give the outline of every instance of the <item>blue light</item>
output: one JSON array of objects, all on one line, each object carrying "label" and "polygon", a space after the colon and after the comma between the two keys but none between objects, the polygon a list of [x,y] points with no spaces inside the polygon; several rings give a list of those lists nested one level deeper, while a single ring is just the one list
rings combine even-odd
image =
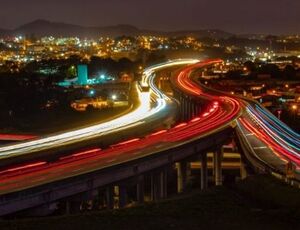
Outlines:
[{"label": "blue light", "polygon": [[90,90],[89,93],[90,96],[94,96],[95,94],[95,90]]},{"label": "blue light", "polygon": [[77,66],[78,80],[78,84],[81,85],[87,85],[88,83],[88,72],[87,65],[79,65]]}]

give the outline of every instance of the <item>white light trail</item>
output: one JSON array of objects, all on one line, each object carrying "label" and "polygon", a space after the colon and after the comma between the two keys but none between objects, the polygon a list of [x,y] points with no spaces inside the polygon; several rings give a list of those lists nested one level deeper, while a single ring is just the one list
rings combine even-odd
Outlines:
[{"label": "white light trail", "polygon": [[57,147],[76,142],[90,139],[95,137],[99,137],[106,134],[123,130],[128,128],[137,126],[145,122],[145,119],[150,117],[166,108],[168,96],[166,96],[158,90],[154,83],[154,72],[161,69],[179,65],[192,64],[198,62],[198,60],[192,59],[188,59],[184,60],[175,60],[148,68],[144,72],[143,83],[149,86],[156,96],[157,103],[155,107],[151,109],[150,103],[151,101],[149,92],[141,92],[137,87],[140,105],[135,110],[123,116],[107,122],[81,129],[47,137],[22,143],[1,147],[0,148],[0,158],[13,156],[40,151],[50,148]]}]

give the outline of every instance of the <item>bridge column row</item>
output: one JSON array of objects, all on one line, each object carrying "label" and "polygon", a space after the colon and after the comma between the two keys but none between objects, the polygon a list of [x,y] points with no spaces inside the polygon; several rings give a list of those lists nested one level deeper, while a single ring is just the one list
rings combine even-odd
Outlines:
[{"label": "bridge column row", "polygon": [[[127,190],[131,187],[132,181],[127,184],[125,182],[115,185],[110,185],[105,188],[104,205],[107,209],[121,208],[126,207],[128,203],[128,192]],[[150,201],[156,201],[167,197],[167,191],[168,177],[167,179],[168,172],[168,168],[164,168],[150,173]],[[140,204],[145,203],[145,175],[138,175],[133,181],[135,189],[135,195],[136,193],[135,201]]]},{"label": "bridge column row", "polygon": [[180,104],[179,112],[180,120],[182,121],[186,121],[190,120],[194,117],[199,116],[199,115],[201,112],[201,107],[204,105],[201,105],[201,102],[196,101],[190,97],[189,97],[181,92],[179,92],[176,90],[174,90],[174,97],[177,98]]},{"label": "bridge column row", "polygon": [[[167,168],[164,168],[156,172],[152,172],[150,175],[150,200],[155,201],[167,197],[168,177]],[[176,162],[175,166],[177,174],[177,192],[180,193],[186,191],[191,179],[191,162],[187,161]],[[223,153],[220,147],[213,152],[213,173],[215,185],[218,186],[222,185],[222,163]],[[208,164],[207,153],[202,153],[199,158],[200,158],[201,171],[200,172],[200,179],[201,189],[207,189],[208,185]],[[145,186],[144,177],[145,176],[141,175],[138,177],[138,181],[136,185],[137,193],[137,202],[142,204],[145,200]],[[120,193],[120,201],[125,194]],[[121,207],[125,205],[120,204]]]},{"label": "bridge column row", "polygon": [[[150,201],[155,201],[166,198],[168,194],[168,178],[170,166],[166,166],[166,167],[158,169],[150,173],[138,175],[134,178],[129,179],[113,185],[108,185],[103,188],[99,188],[96,193],[90,192],[75,199],[68,200],[66,204],[66,213],[74,213],[81,211],[83,203],[87,201],[91,201],[97,197],[98,207],[110,209],[127,207],[129,199],[128,192],[131,191],[130,195],[135,194],[135,198],[131,197],[136,203],[141,204],[145,202],[147,197],[149,197]],[[191,181],[191,161],[184,160],[175,163],[177,187],[177,192],[181,193],[186,191]],[[222,169],[221,165],[222,159],[222,151],[219,149],[213,152],[213,172],[215,185],[219,186],[222,185]],[[207,153],[200,153],[197,158],[200,162],[200,179],[201,189],[207,189],[208,185],[208,164]],[[146,175],[148,177],[147,181],[150,182],[147,187],[145,180]],[[148,188],[149,196],[146,196],[146,188]],[[90,196],[84,198],[83,196]]]},{"label": "bridge column row", "polygon": [[[189,183],[191,176],[191,169],[190,162],[186,161],[184,161],[176,163],[177,179],[177,193],[181,193],[185,191],[187,186]],[[217,149],[219,150],[214,151],[213,158],[213,168],[212,168],[214,179],[215,185],[218,186],[222,185],[222,162],[223,154],[221,149]],[[200,163],[200,168],[201,172],[200,175],[200,179],[201,189],[207,189],[208,185],[208,164],[207,153],[203,153],[199,155]]]},{"label": "bridge column row", "polygon": [[150,196],[152,201],[156,201],[167,197],[167,188],[168,182],[167,173],[167,169],[163,169],[159,171],[152,173],[150,179],[151,185],[150,192]]},{"label": "bridge column row", "polygon": [[181,96],[179,97],[180,105],[180,117],[182,121],[186,121],[190,120],[194,117],[198,116],[200,114],[201,110],[200,105],[199,105],[191,99],[189,98],[183,97],[185,96]]}]

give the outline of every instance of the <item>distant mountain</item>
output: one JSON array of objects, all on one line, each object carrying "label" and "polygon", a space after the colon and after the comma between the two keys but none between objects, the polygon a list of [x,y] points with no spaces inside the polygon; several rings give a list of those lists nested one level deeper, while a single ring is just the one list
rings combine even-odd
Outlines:
[{"label": "distant mountain", "polygon": [[69,24],[61,23],[50,22],[45,20],[37,20],[21,26],[14,30],[13,34],[17,35],[21,34],[22,35],[28,35],[33,34],[38,37],[51,35],[56,36],[72,36],[77,33],[81,34],[85,32],[85,28],[83,27]]},{"label": "distant mountain", "polygon": [[69,24],[56,22],[51,22],[44,20],[37,20],[30,23],[20,26],[12,32],[16,35],[21,34],[25,35],[33,34],[38,37],[46,36],[65,37],[70,37],[74,36],[83,37],[98,37],[103,36],[114,37],[123,35],[132,36],[141,34],[141,31],[137,28],[133,26],[127,25],[121,25],[102,27],[87,27]]},{"label": "distant mountain", "polygon": [[184,31],[186,30],[178,31],[166,32],[158,31],[142,30],[136,27],[129,25],[121,25],[101,27],[87,27],[57,22],[52,22],[44,20],[37,20],[23,25],[13,30],[0,30],[0,36],[15,35],[30,35],[34,34],[36,37],[48,36],[63,37],[70,37],[75,36],[79,37],[96,38],[101,36],[108,37],[126,36],[149,35],[159,35],[179,37],[182,36],[206,37],[217,38],[225,38],[229,37],[233,35],[224,31],[218,30],[204,30]]}]

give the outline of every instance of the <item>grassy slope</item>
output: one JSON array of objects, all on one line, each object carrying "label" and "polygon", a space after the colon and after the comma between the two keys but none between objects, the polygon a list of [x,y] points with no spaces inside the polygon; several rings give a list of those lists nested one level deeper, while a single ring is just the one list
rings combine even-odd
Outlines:
[{"label": "grassy slope", "polygon": [[289,187],[268,176],[255,176],[244,181],[231,188],[222,187],[216,188],[212,188],[204,192],[196,191],[158,203],[121,210],[102,212],[97,212],[73,216],[52,217],[48,218],[0,222],[0,230],[13,229],[26,229],[30,230],[41,229],[45,230],[50,229],[84,229],[88,230],[93,229],[128,229],[132,230],[153,229],[157,230],[164,229],[249,229],[300,229],[300,195],[299,190]]}]

